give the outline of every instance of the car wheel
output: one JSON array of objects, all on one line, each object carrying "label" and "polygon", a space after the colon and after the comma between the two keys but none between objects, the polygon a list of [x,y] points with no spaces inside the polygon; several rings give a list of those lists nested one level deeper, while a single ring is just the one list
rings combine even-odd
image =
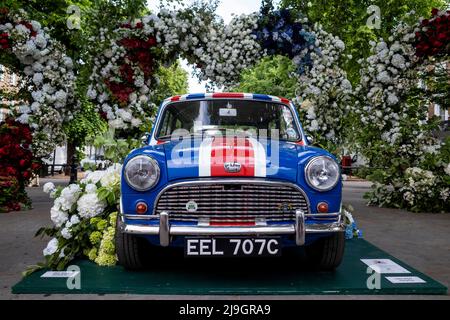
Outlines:
[{"label": "car wheel", "polygon": [[120,218],[118,215],[116,226],[116,235],[115,239],[116,249],[119,264],[123,266],[126,269],[133,270],[137,270],[142,269],[147,266],[148,243],[144,238],[136,236],[131,234],[123,233],[120,228]]},{"label": "car wheel", "polygon": [[341,264],[344,253],[345,243],[345,236],[344,232],[338,232],[331,235],[332,236],[325,237],[318,240],[305,248],[308,261],[312,266],[320,270],[334,270]]}]

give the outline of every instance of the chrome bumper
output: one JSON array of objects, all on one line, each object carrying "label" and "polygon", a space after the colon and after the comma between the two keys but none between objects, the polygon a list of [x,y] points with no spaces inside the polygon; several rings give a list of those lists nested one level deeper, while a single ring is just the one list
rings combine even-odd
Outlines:
[{"label": "chrome bumper", "polygon": [[178,235],[184,236],[191,235],[203,236],[204,235],[278,235],[295,234],[296,244],[300,246],[305,244],[305,234],[337,232],[342,232],[346,229],[339,214],[338,221],[329,223],[315,224],[305,224],[305,215],[303,211],[297,210],[295,214],[295,224],[263,226],[213,226],[188,226],[170,225],[169,220],[169,212],[164,212],[160,213],[159,225],[144,225],[126,224],[123,219],[123,215],[121,215],[120,224],[120,230],[125,233],[140,235],[159,235],[161,246],[169,246],[171,236]]}]

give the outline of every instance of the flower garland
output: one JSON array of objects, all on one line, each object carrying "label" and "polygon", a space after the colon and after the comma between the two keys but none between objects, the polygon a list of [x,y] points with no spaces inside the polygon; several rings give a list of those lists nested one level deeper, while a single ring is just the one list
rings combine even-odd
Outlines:
[{"label": "flower garland", "polygon": [[29,101],[20,105],[18,110],[14,110],[17,114],[19,122],[30,125],[33,130],[33,153],[39,157],[45,156],[53,149],[56,144],[63,142],[64,136],[62,129],[63,121],[72,119],[74,110],[69,109],[77,107],[74,103],[75,77],[73,70],[73,61],[63,53],[63,49],[60,44],[50,38],[46,30],[42,28],[39,22],[27,20],[24,12],[12,13],[3,7],[0,11],[0,50],[5,52],[17,58],[19,67],[23,67],[23,73],[27,81],[26,85],[32,87]]},{"label": "flower garland", "polygon": [[153,76],[153,72],[158,66],[160,53],[156,47],[156,37],[141,23],[132,24],[123,24],[109,36],[106,29],[101,29],[99,38],[90,39],[100,51],[94,61],[93,71],[90,80],[94,83],[89,86],[87,93],[88,98],[93,100],[102,116],[109,122],[110,128],[121,129],[139,127],[147,116],[152,114],[154,107],[149,101],[150,89],[157,83],[157,79]]},{"label": "flower garland", "polygon": [[29,147],[31,143],[32,137],[30,128],[26,125],[17,122],[9,118],[4,123],[0,123],[0,212],[7,212],[12,210],[17,211],[28,207],[32,204],[25,191],[25,187],[32,177],[32,174],[37,171],[40,167],[39,163],[35,162]]},{"label": "flower garland", "polygon": [[339,153],[337,147],[344,143],[344,133],[345,127],[342,121],[350,114],[353,89],[345,71],[339,67],[339,62],[345,47],[344,43],[338,38],[323,30],[320,25],[315,25],[311,33],[315,41],[315,46],[320,48],[320,52],[311,52],[310,57],[314,62],[310,70],[308,69],[302,74],[297,75],[298,83],[297,92],[297,96],[294,100],[300,107],[300,111],[302,118],[302,122],[307,132],[315,138],[317,143],[333,152]]}]

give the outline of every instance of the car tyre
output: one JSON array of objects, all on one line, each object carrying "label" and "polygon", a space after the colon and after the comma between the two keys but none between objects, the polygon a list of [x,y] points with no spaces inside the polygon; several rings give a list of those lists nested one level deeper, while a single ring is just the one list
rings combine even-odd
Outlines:
[{"label": "car tyre", "polygon": [[343,258],[345,245],[345,236],[344,232],[336,232],[330,236],[319,239],[310,245],[305,248],[308,261],[313,267],[320,270],[324,270],[331,271],[337,268],[341,263]]},{"label": "car tyre", "polygon": [[119,264],[123,266],[125,269],[132,270],[137,270],[145,268],[147,265],[147,256],[146,256],[148,244],[144,238],[122,232],[120,225],[120,218],[118,216],[116,226],[116,238],[115,242],[116,246],[116,250]]}]

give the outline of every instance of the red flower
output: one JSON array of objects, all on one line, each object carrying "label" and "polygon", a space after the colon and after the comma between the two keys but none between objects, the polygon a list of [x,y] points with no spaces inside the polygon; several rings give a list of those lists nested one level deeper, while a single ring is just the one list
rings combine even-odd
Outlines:
[{"label": "red flower", "polygon": [[439,9],[435,8],[433,8],[431,12],[432,14],[432,16],[436,16],[439,12]]},{"label": "red flower", "polygon": [[445,41],[448,35],[447,35],[444,33],[440,33],[437,35],[437,39],[440,41]]},{"label": "red flower", "polygon": [[123,64],[120,68],[120,72],[122,76],[127,82],[132,83],[133,81],[133,71],[132,67],[128,64]]},{"label": "red flower", "polygon": [[41,164],[37,163],[38,162],[33,162],[31,165],[31,170],[34,171],[35,171],[41,168]]},{"label": "red flower", "polygon": [[28,179],[32,176],[31,175],[29,171],[24,171],[22,174],[22,175],[24,179]]}]

